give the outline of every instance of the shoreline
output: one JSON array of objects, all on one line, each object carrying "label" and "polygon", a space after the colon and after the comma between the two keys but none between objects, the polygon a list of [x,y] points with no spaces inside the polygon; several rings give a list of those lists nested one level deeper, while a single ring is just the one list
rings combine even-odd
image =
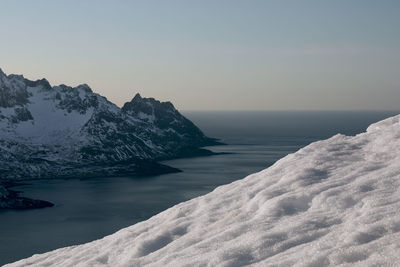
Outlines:
[{"label": "shoreline", "polygon": [[[144,178],[157,175],[182,172],[182,170],[164,164],[156,161],[152,164],[143,164],[138,168],[133,171],[117,171],[111,174],[106,173],[101,175],[98,173],[107,169],[107,167],[101,169],[91,175],[76,177],[78,176],[62,176],[51,178],[42,177],[37,179],[23,179],[16,181],[8,180],[0,181],[0,211],[5,210],[17,210],[38,209],[56,206],[54,203],[44,200],[20,196],[24,191],[14,190],[9,188],[25,185],[29,185],[29,181],[42,180],[67,179],[93,179],[102,177],[103,178],[111,178],[121,176],[134,176],[138,178]],[[194,151],[182,154],[172,158],[164,159],[167,160],[212,156],[226,154],[231,154],[227,152],[214,152],[210,150],[202,148],[200,148]],[[226,145],[223,143],[219,143],[212,146],[221,145]],[[119,165],[125,164],[123,163],[116,163]],[[129,164],[125,165],[129,167]],[[108,166],[110,169],[112,166]]]}]

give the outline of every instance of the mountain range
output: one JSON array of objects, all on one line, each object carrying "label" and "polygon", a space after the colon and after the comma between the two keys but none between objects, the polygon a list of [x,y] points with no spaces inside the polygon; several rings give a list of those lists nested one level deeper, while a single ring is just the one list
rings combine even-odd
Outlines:
[{"label": "mountain range", "polygon": [[204,135],[200,129],[176,110],[171,102],[161,102],[152,98],[144,98],[137,94],[120,108],[102,96],[94,92],[88,85],[84,84],[74,87],[63,85],[53,86],[45,79],[31,81],[20,75],[6,75],[0,68],[0,186],[14,181],[30,179],[41,179],[130,175],[149,175],[180,171],[157,162],[174,158],[213,154],[212,152],[201,147],[219,144],[217,140]]}]

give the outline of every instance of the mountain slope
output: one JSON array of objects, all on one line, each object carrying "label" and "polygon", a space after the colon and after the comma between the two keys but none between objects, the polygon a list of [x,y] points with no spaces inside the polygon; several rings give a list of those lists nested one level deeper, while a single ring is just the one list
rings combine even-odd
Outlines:
[{"label": "mountain slope", "polygon": [[219,187],[209,194],[177,205],[145,221],[124,229],[102,239],[82,245],[63,248],[16,262],[7,266],[194,266],[242,266],[250,264],[254,266],[399,266],[400,259],[400,114],[370,126],[366,132],[353,137],[337,135],[327,140],[316,142],[280,160],[269,168],[228,185]]},{"label": "mountain slope", "polygon": [[199,147],[218,143],[213,139],[206,137],[198,128],[179,113],[170,102],[162,103],[151,98],[143,98],[138,95],[121,109],[103,97],[95,93],[85,84],[74,87],[63,85],[52,87],[45,79],[34,81],[27,80],[21,75],[6,75],[0,69],[0,181],[22,179],[73,177],[110,176],[126,174],[150,174],[178,171],[155,161],[190,155],[198,155],[212,153]]}]

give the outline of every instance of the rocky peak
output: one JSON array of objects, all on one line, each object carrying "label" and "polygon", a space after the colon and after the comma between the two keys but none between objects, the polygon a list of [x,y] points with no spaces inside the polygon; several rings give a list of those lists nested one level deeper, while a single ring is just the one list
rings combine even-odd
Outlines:
[{"label": "rocky peak", "polygon": [[92,93],[93,92],[89,86],[90,85],[85,84],[81,84],[77,86],[76,89],[80,89],[88,93]]},{"label": "rocky peak", "polygon": [[179,112],[175,108],[172,103],[168,101],[166,102],[161,102],[153,98],[143,98],[138,92],[131,101],[124,104],[122,111],[131,115],[138,115],[140,112],[149,115],[163,115],[163,113],[174,113]]},{"label": "rocky peak", "polygon": [[4,72],[1,71],[0,76],[0,107],[8,108],[9,107],[14,107],[16,104],[21,106],[28,103],[29,94],[26,89],[26,85],[23,79],[24,79],[22,75],[11,75],[7,76]]},{"label": "rocky peak", "polygon": [[179,113],[170,102],[161,102],[153,98],[144,98],[137,93],[130,102],[125,103],[122,109],[109,101],[104,97],[93,92],[86,83],[75,87],[60,85],[52,87],[46,79],[31,81],[20,76],[11,75],[7,76],[0,73],[0,137],[7,140],[0,144],[0,170],[8,170],[0,173],[0,179],[30,178],[96,176],[106,174],[111,176],[126,173],[143,174],[154,168],[162,168],[153,161],[191,155],[203,155],[211,152],[203,150],[200,147],[217,143],[212,139],[208,138],[191,122]]},{"label": "rocky peak", "polygon": [[29,87],[36,87],[40,86],[44,89],[47,90],[51,90],[52,88],[52,87],[48,81],[46,78],[45,80],[45,78],[34,81],[29,80],[25,78],[24,80],[25,84]]},{"label": "rocky peak", "polygon": [[6,74],[1,70],[1,67],[0,69],[0,89],[3,87],[5,82],[7,78]]},{"label": "rocky peak", "polygon": [[[200,146],[213,143],[213,141],[205,136],[191,121],[186,118],[177,110],[175,108],[171,102],[161,102],[153,98],[143,98],[140,94],[136,94],[134,98],[129,102],[125,103],[122,108],[122,112],[129,116],[141,121],[150,127],[154,127],[162,131],[162,139],[157,132],[151,140],[155,140],[164,146],[172,140],[178,140],[186,142],[191,145],[196,146]],[[164,137],[168,135],[168,139]]]},{"label": "rocky peak", "polygon": [[142,99],[141,95],[139,94],[141,93],[137,93],[131,101],[132,102],[133,101],[138,102],[136,101],[141,101]]}]

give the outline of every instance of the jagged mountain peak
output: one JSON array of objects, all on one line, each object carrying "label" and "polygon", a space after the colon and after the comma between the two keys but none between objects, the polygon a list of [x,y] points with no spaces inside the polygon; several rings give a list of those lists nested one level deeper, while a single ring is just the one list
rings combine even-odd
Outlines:
[{"label": "jagged mountain peak", "polygon": [[34,81],[24,78],[24,81],[27,86],[32,87],[36,87],[41,86],[43,89],[50,90],[52,89],[52,87],[47,79],[44,78]]},{"label": "jagged mountain peak", "polygon": [[122,108],[122,111],[126,113],[133,114],[143,113],[149,115],[151,115],[162,112],[163,113],[179,113],[175,108],[173,104],[170,101],[162,102],[153,98],[149,97],[150,98],[142,97],[138,92],[131,101],[124,104]]},{"label": "jagged mountain peak", "polygon": [[0,75],[0,108],[6,108],[13,107],[17,105],[22,106],[29,102],[28,99],[29,93],[26,89],[26,84],[24,83],[24,79],[22,75],[11,75],[13,74],[7,76],[3,71]]},{"label": "jagged mountain peak", "polygon": [[8,77],[10,79],[24,79],[24,76],[21,74],[9,74]]},{"label": "jagged mountain peak", "polygon": [[5,73],[0,67],[0,78],[9,80],[18,80],[23,81],[25,79],[23,75],[21,74],[9,74]]},{"label": "jagged mountain peak", "polygon": [[[169,159],[186,155],[205,154],[199,147],[216,144],[215,140],[207,137],[191,122],[178,112],[170,102],[161,102],[153,98],[144,98],[139,94],[120,108],[102,96],[96,93],[86,84],[71,87],[63,84],[52,87],[46,79],[32,81],[16,75],[0,75],[0,157],[0,171],[0,179],[35,178],[77,176],[111,175],[126,173],[142,173],[148,171],[143,169],[158,167],[148,163],[156,160]],[[106,171],[104,166],[108,166]]]},{"label": "jagged mountain peak", "polygon": [[85,91],[86,92],[91,93],[93,92],[89,85],[85,83],[83,84],[81,84],[76,87],[76,89],[81,89]]},{"label": "jagged mountain peak", "polygon": [[173,104],[169,101],[160,101],[152,97],[142,97],[140,93],[136,93],[135,95],[130,102],[126,102],[128,103],[133,102],[146,102],[160,104],[167,105],[171,105]]},{"label": "jagged mountain peak", "polygon": [[136,93],[136,94],[131,101],[131,102],[134,101],[138,101],[142,100],[142,98],[140,94],[141,93]]}]

